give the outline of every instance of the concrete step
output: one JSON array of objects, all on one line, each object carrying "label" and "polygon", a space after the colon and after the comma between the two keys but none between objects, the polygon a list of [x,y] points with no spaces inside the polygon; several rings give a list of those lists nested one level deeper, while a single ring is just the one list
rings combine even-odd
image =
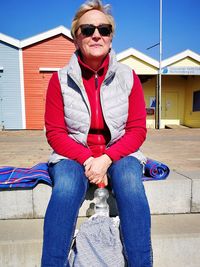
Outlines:
[{"label": "concrete step", "polygon": [[[152,214],[174,214],[181,213],[200,212],[200,198],[199,194],[200,184],[200,176],[199,172],[186,173],[177,173],[172,170],[167,180],[157,181],[150,181],[144,182],[146,192],[149,202]],[[32,190],[20,190],[0,191],[0,219],[18,219],[27,218],[31,219],[36,218],[43,218],[51,193],[51,187],[44,184],[39,184]],[[80,210],[79,216],[86,216],[90,211],[90,207],[93,207],[94,203],[93,197],[95,186],[89,191],[83,204]],[[109,200],[111,213],[113,216],[117,214],[115,201],[111,195]]]},{"label": "concrete step", "polygon": [[153,217],[152,230],[152,239],[154,258],[154,267],[179,267],[177,266],[186,267],[199,267],[200,265],[200,214],[186,214],[182,215],[180,214],[178,215],[157,215]]},{"label": "concrete step", "polygon": [[[154,254],[154,267],[175,267],[179,266],[184,267],[200,267],[200,214],[181,214],[177,215],[152,215],[152,242]],[[0,266],[5,267],[39,267],[40,263],[42,242],[42,237],[43,219],[21,219],[19,220],[0,220]],[[81,218],[78,223],[78,225],[87,218]]]}]

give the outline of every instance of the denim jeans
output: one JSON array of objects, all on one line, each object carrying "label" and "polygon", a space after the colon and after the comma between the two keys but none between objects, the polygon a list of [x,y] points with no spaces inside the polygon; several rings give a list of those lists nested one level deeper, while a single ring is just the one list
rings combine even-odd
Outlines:
[{"label": "denim jeans", "polygon": [[[45,215],[44,228],[42,262],[41,267],[61,267],[68,266],[67,256],[69,252],[76,224],[79,209],[85,197],[88,187],[88,180],[84,173],[84,167],[78,163],[72,160],[62,160],[56,164],[49,167],[49,172],[53,182],[53,186],[51,198]],[[152,258],[151,237],[150,228],[151,230],[150,212],[148,203],[141,178],[142,174],[142,166],[136,158],[132,157],[126,157],[113,163],[108,170],[108,174],[110,181],[116,200],[119,212],[121,236],[124,249],[124,253],[129,267],[152,267]]]}]

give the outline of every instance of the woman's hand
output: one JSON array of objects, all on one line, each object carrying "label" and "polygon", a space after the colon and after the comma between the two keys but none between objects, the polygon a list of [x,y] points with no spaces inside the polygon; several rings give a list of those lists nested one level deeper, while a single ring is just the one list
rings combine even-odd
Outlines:
[{"label": "woman's hand", "polygon": [[90,164],[89,164],[94,158],[93,157],[89,157],[83,164],[85,168],[85,171],[88,167],[89,169]]},{"label": "woman's hand", "polygon": [[107,175],[106,174],[108,169],[112,162],[112,161],[109,156],[108,156],[105,154],[101,156],[96,158],[91,157],[87,159],[84,163],[85,169],[85,174],[88,178],[91,184],[92,183],[97,184],[101,182],[102,182],[106,185],[108,184],[107,177]]}]

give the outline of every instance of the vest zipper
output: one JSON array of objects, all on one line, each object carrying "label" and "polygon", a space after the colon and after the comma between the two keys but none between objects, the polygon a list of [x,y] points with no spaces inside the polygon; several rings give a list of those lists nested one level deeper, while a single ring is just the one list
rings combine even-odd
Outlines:
[{"label": "vest zipper", "polygon": [[96,71],[95,74],[95,88],[98,89],[98,75]]},{"label": "vest zipper", "polygon": [[99,125],[99,109],[98,111],[99,98],[98,93],[99,95],[98,88],[98,74],[99,73],[95,72],[95,90],[96,88],[95,93],[95,100],[96,104],[95,102],[96,107],[95,112],[95,125],[98,129]]}]

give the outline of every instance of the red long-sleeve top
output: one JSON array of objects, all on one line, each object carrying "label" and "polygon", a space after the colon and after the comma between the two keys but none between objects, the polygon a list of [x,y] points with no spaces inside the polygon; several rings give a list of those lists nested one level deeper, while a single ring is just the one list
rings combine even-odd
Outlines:
[{"label": "red long-sleeve top", "polygon": [[64,117],[64,108],[60,85],[57,72],[53,74],[50,80],[47,92],[46,101],[45,120],[46,134],[48,142],[55,152],[66,157],[77,161],[82,164],[91,156],[96,157],[106,153],[113,161],[117,160],[134,152],[140,148],[146,137],[146,114],[144,98],[142,87],[139,79],[133,70],[134,82],[133,87],[129,96],[129,106],[127,123],[126,124],[124,136],[108,148],[106,146],[110,139],[110,132],[104,120],[100,100],[100,88],[108,69],[109,57],[107,57],[98,71],[95,72],[82,62],[79,57],[79,63],[81,67],[84,86],[90,103],[91,113],[91,121],[90,130],[87,139],[88,148],[78,143],[70,137],[68,136],[67,127]]}]

